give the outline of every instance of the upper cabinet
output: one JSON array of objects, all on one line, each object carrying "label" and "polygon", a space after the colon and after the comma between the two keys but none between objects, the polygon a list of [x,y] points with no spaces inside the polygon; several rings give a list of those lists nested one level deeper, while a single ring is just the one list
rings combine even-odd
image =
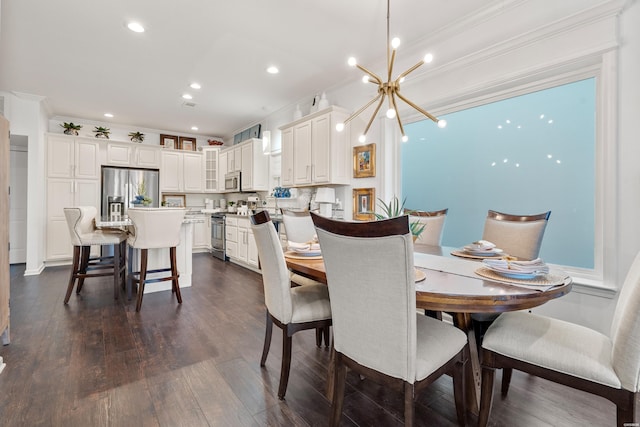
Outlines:
[{"label": "upper cabinet", "polygon": [[285,186],[300,186],[326,184],[349,184],[351,176],[351,146],[349,138],[349,126],[342,132],[337,132],[335,128],[336,124],[344,121],[349,115],[348,111],[337,107],[331,107],[310,115],[281,127],[282,133],[282,158],[281,183]]},{"label": "upper cabinet", "polygon": [[154,169],[159,169],[161,162],[161,156],[160,154],[162,149],[158,146],[147,146],[139,144],[132,144],[109,142],[107,145],[107,152],[106,163],[115,166],[134,167]]},{"label": "upper cabinet", "polygon": [[217,192],[219,184],[218,173],[219,175],[219,148],[205,147],[202,151],[204,158],[204,186],[203,188],[205,192]]},{"label": "upper cabinet", "polygon": [[[219,162],[221,170],[220,179],[223,185],[224,174],[239,171],[241,172],[241,191],[269,191],[269,155],[264,154],[262,140],[255,138],[251,138],[221,152],[219,156]],[[226,164],[226,170],[222,170]]]},{"label": "upper cabinet", "polygon": [[83,138],[63,135],[48,135],[47,158],[47,177],[58,178],[100,179],[99,144],[98,142]]},{"label": "upper cabinet", "polygon": [[203,192],[203,158],[201,153],[193,152],[185,152],[178,150],[163,150],[161,154],[160,185],[160,192]]}]

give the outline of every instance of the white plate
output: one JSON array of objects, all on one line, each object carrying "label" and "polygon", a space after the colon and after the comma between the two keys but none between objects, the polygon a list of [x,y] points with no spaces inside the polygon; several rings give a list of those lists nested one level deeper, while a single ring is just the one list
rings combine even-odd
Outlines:
[{"label": "white plate", "polygon": [[540,273],[538,272],[534,273],[512,272],[508,272],[496,270],[492,270],[499,274],[506,277],[516,279],[532,279],[539,276],[544,275],[544,273]]},{"label": "white plate", "polygon": [[298,255],[305,256],[317,256],[321,255],[321,250],[303,250],[291,248],[290,249]]},{"label": "white plate", "polygon": [[466,247],[462,249],[466,253],[477,256],[494,256],[502,254],[503,250],[497,248],[493,248],[489,250],[482,250],[470,249]]}]

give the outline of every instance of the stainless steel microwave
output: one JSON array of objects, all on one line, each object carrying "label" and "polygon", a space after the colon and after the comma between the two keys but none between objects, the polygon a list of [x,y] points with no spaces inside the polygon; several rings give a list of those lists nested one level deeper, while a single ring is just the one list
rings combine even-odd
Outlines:
[{"label": "stainless steel microwave", "polygon": [[226,174],[224,183],[225,183],[224,187],[225,191],[232,192],[241,192],[241,172],[232,172]]}]

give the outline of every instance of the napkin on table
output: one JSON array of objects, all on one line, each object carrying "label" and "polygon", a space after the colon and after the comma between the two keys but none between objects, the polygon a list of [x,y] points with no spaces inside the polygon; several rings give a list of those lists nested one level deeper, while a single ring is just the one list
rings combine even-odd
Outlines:
[{"label": "napkin on table", "polygon": [[529,261],[520,261],[505,259],[486,259],[482,261],[485,266],[491,269],[504,271],[506,270],[521,273],[530,273],[545,274],[549,272],[549,267],[541,258],[537,258]]}]

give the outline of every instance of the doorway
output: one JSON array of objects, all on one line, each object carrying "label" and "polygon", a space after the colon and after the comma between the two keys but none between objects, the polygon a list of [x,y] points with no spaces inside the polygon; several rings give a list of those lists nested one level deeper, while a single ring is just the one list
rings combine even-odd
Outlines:
[{"label": "doorway", "polygon": [[10,211],[9,215],[10,245],[9,260],[10,264],[26,263],[27,207],[28,154],[28,137],[21,135],[11,135],[10,140]]}]

